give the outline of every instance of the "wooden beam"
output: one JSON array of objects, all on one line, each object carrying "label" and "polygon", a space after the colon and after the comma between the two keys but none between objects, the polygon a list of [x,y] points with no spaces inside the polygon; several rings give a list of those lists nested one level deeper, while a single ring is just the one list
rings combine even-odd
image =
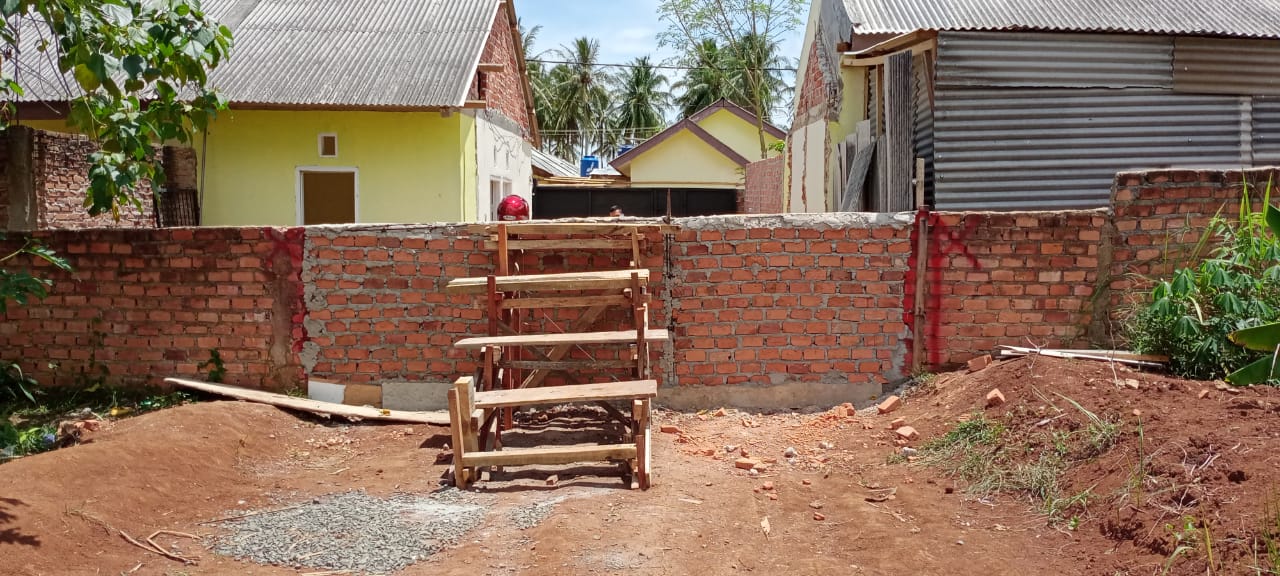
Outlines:
[{"label": "wooden beam", "polygon": [[465,109],[484,109],[488,108],[488,102],[485,100],[468,100],[463,103],[462,108]]},{"label": "wooden beam", "polygon": [[569,370],[587,368],[632,368],[635,364],[635,360],[613,360],[581,359],[579,360],[561,360],[557,361],[539,360],[508,360],[500,361],[496,364],[501,367],[528,370]]},{"label": "wooden beam", "polygon": [[[633,270],[613,270],[611,271],[521,275],[513,276],[500,275],[494,278],[494,288],[499,292],[554,290],[605,290],[614,289],[621,290],[631,287],[630,277]],[[469,277],[450,280],[446,286],[446,292],[453,294],[474,294],[485,293],[488,289],[488,277]],[[643,282],[647,283],[651,272],[647,269],[634,270],[639,273]]]},{"label": "wooden beam", "polygon": [[[637,330],[572,333],[538,334],[467,338],[457,341],[454,346],[459,349],[478,349],[487,346],[529,346],[594,345],[635,343],[637,335]],[[666,329],[644,331],[645,341],[658,342],[669,340],[669,335]]]},{"label": "wooden beam", "polygon": [[[531,222],[513,222],[506,225],[510,235],[541,234],[587,234],[603,236],[629,235],[634,231],[653,231],[670,234],[678,231],[679,226],[638,222],[636,223],[553,223]],[[472,234],[488,234],[496,232],[498,225],[491,223],[467,225],[465,229]]]},{"label": "wooden beam", "polygon": [[477,64],[477,71],[489,73],[496,72],[500,72],[504,71],[506,67],[505,64],[499,63],[482,63]]},{"label": "wooden beam", "polygon": [[508,448],[499,452],[477,452],[463,455],[463,463],[466,467],[493,466],[548,465],[609,460],[626,460],[635,457],[637,450],[635,444],[614,444],[610,445],[570,446],[519,449]]},{"label": "wooden beam", "polygon": [[294,397],[258,390],[243,388],[222,384],[211,383],[175,378],[166,378],[164,382],[180,387],[242,400],[270,405],[317,414],[359,418],[367,420],[389,421],[444,425],[450,425],[449,416],[443,413],[398,411],[359,406],[352,406]]},{"label": "wooden beam", "polygon": [[622,295],[607,295],[603,296],[592,296],[533,298],[521,298],[505,300],[500,304],[502,309],[529,309],[533,308],[544,309],[607,306],[621,306],[629,303],[631,299]]},{"label": "wooden beam", "polygon": [[[630,250],[632,246],[631,241],[626,239],[612,239],[596,238],[594,239],[544,239],[536,240],[512,239],[508,241],[507,246],[509,250],[559,250],[592,249],[623,249]],[[483,250],[494,250],[498,248],[498,243],[486,240],[483,244]]]},{"label": "wooden beam", "polygon": [[591,402],[599,400],[624,400],[656,397],[657,391],[657,380],[630,381],[556,386],[483,392],[475,394],[475,405],[480,408],[490,408],[543,405],[576,402]]}]

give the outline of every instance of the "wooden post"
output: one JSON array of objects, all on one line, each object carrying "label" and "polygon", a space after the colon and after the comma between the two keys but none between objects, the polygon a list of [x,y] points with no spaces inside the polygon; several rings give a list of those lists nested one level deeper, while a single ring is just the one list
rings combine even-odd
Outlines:
[{"label": "wooden post", "polygon": [[916,176],[915,183],[915,205],[916,209],[921,209],[926,205],[925,189],[926,167],[924,158],[919,157],[915,159],[915,172]]},{"label": "wooden post", "polygon": [[925,329],[926,315],[925,301],[927,297],[925,293],[927,289],[926,276],[928,272],[928,237],[930,232],[928,224],[928,207],[922,205],[917,212],[917,241],[915,275],[914,314],[912,352],[912,374],[918,374],[924,365],[925,343],[926,333]]},{"label": "wooden post", "polygon": [[497,275],[501,276],[505,276],[509,275],[508,233],[507,224],[499,224],[497,238]]},{"label": "wooden post", "polygon": [[644,288],[640,282],[638,272],[631,272],[633,320],[636,328],[636,360],[635,375],[636,379],[644,379],[647,372],[647,366],[648,356],[645,330],[647,314],[647,306],[644,301]]},{"label": "wooden post", "polygon": [[451,431],[451,439],[453,451],[453,465],[455,486],[460,489],[466,488],[469,480],[467,471],[463,466],[463,456],[465,452],[462,427],[462,418],[457,388],[451,388],[448,392],[448,406],[450,415]]},{"label": "wooden post", "polygon": [[635,464],[632,468],[635,475],[634,487],[646,490],[650,487],[650,472],[651,460],[650,449],[649,400],[645,399],[633,400],[632,409],[634,436],[637,450]]}]

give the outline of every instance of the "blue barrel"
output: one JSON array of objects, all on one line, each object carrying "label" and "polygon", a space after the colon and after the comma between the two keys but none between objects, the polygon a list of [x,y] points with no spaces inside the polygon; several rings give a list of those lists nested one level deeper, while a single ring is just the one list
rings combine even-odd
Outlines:
[{"label": "blue barrel", "polygon": [[580,163],[580,177],[586,177],[590,175],[591,171],[600,167],[600,161],[598,157],[593,155],[582,156]]}]

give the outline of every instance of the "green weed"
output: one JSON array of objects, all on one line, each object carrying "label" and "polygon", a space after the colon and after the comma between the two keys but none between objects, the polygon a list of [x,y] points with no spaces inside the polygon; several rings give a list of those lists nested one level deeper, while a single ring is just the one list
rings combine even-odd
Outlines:
[{"label": "green weed", "polygon": [[227,372],[223,361],[218,350],[214,349],[210,351],[210,359],[197,365],[197,368],[201,370],[208,370],[207,376],[208,382],[218,383],[222,383]]}]

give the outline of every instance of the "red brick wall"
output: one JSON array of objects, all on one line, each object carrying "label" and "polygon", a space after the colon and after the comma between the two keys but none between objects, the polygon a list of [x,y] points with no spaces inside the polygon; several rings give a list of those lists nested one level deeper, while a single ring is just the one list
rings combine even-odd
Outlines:
[{"label": "red brick wall", "polygon": [[[825,74],[821,62],[822,57],[819,52],[819,43],[813,42],[810,49],[804,76],[800,84],[799,93],[797,97],[797,116],[792,125],[795,128],[803,127],[812,120],[809,116],[811,110],[820,106],[829,105],[829,96]],[[825,115],[825,107],[821,113]]]},{"label": "red brick wall", "polygon": [[[1097,285],[1104,229],[1110,220],[1102,210],[1018,213],[933,213],[930,218],[930,232],[927,244],[928,264],[925,283],[924,365],[939,366],[959,363],[1003,345],[1055,347],[1087,345],[1087,332],[1092,316],[1092,296]],[[915,283],[907,285],[908,312],[914,311]]]},{"label": "red brick wall", "polygon": [[109,213],[90,218],[84,205],[85,194],[89,181],[89,155],[97,151],[97,146],[82,136],[34,130],[32,150],[32,170],[35,194],[38,201],[38,228],[43,229],[107,228],[139,228],[154,227],[154,208],[149,184],[144,183],[137,192],[141,202],[141,209],[131,205],[122,206],[118,222]]},{"label": "red brick wall", "polygon": [[1209,220],[1220,210],[1225,217],[1236,218],[1245,186],[1248,186],[1254,209],[1259,209],[1269,179],[1280,179],[1280,172],[1273,168],[1244,171],[1174,170],[1122,173],[1117,176],[1113,196],[1115,236],[1110,269],[1110,304],[1117,321],[1133,303],[1145,301],[1150,287],[1149,277],[1168,276],[1174,267],[1188,264],[1188,256],[1200,239]]},{"label": "red brick wall", "polygon": [[[496,110],[517,123],[527,137],[532,132],[524,84],[524,76],[521,72],[519,50],[514,41],[513,30],[505,6],[499,9],[480,61],[484,63],[495,63],[504,65],[503,71],[495,72],[479,72],[472,88],[472,97],[487,99],[491,110]],[[484,79],[484,95],[480,94],[478,89],[481,75]]]},{"label": "red brick wall", "polygon": [[680,385],[780,384],[790,381],[833,383],[885,382],[901,375],[905,353],[901,312],[904,281],[910,249],[909,231],[905,223],[864,213],[791,217],[689,219],[674,243],[670,284],[674,331],[674,376]]},{"label": "red brick wall", "polygon": [[[27,306],[11,306],[0,327],[0,358],[21,362],[24,370],[43,382],[73,383],[82,370],[94,375],[105,366],[112,383],[157,385],[164,376],[200,376],[197,364],[209,359],[211,350],[218,350],[226,366],[226,383],[283,388],[301,381],[301,366],[294,360],[289,323],[301,315],[301,295],[286,288],[299,285],[302,229],[234,228],[201,229],[44,231],[35,235],[68,259],[75,271],[70,274],[59,272],[40,260],[33,263],[37,274],[55,281],[48,298]],[[9,268],[34,266],[29,260],[11,263]]]},{"label": "red brick wall", "polygon": [[782,212],[783,183],[786,157],[780,156],[751,163],[746,166],[745,185],[737,212],[744,214],[777,214]]},{"label": "red brick wall", "polygon": [[[1148,270],[1171,233],[1176,248],[1194,240],[1179,232],[1190,213],[1194,225],[1226,203],[1231,211],[1244,179],[1265,181],[1265,173],[1163,171],[1119,176],[1114,217],[1107,211],[1016,213],[941,213],[930,215],[923,325],[916,326],[915,227],[902,215],[834,214],[685,218],[675,237],[647,239],[643,265],[651,270],[652,326],[671,328],[674,341],[653,351],[654,374],[665,384],[688,390],[747,384],[751,390],[792,384],[865,386],[893,381],[910,373],[914,328],[922,331],[925,366],[956,364],[1005,344],[1075,347],[1106,336],[1099,328],[1125,297],[1144,294],[1123,273]],[[449,278],[490,274],[492,258],[461,225],[406,225],[263,229],[82,230],[41,233],[51,247],[71,256],[76,275],[54,274],[54,293],[45,301],[13,309],[0,326],[0,358],[20,358],[37,377],[67,382],[92,354],[125,383],[156,382],[168,375],[198,376],[195,366],[217,348],[224,356],[232,383],[280,388],[302,383],[304,373],[344,382],[447,381],[475,370],[475,356],[452,349],[457,338],[484,333],[486,313],[480,298],[442,293]],[[623,268],[630,253],[567,253],[526,253],[517,263],[523,273]],[[573,321],[575,310],[527,317],[529,330],[549,331]],[[627,325],[620,310],[596,327]],[[93,319],[99,317],[104,340],[95,345]]]}]

